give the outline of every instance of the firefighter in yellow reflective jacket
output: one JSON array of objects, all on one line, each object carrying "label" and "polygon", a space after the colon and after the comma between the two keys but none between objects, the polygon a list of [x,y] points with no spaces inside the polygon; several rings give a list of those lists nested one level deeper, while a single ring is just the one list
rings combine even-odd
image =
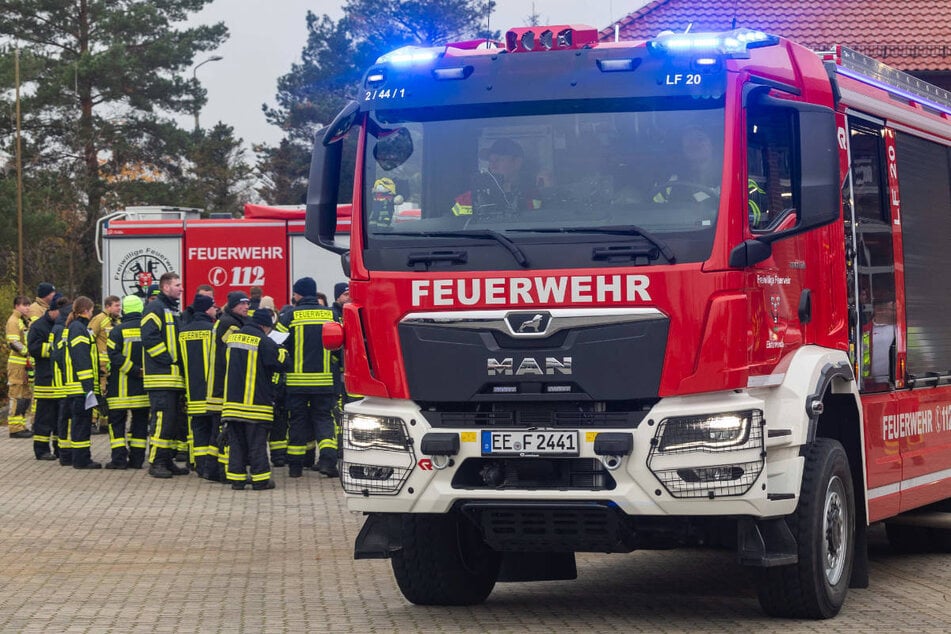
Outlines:
[{"label": "firefighter in yellow reflective jacket", "polygon": [[[118,323],[121,310],[121,301],[119,297],[111,295],[103,299],[103,310],[91,318],[89,328],[98,349],[100,366],[98,379],[102,393],[106,394],[106,385],[109,373],[109,359],[107,345],[109,334]],[[105,432],[108,426],[108,419],[105,413],[107,403],[103,403],[103,408],[93,411],[93,428],[101,433]]]},{"label": "firefighter in yellow reflective jacket", "polygon": [[58,449],[58,441],[56,429],[58,408],[60,397],[58,389],[54,386],[53,337],[54,324],[60,313],[60,309],[67,301],[56,295],[52,300],[49,309],[39,318],[33,321],[28,332],[27,342],[28,350],[34,361],[35,376],[34,395],[36,405],[34,423],[34,452],[36,460],[54,460]]},{"label": "firefighter in yellow reflective jacket", "polygon": [[48,309],[52,306],[54,298],[60,297],[52,283],[44,282],[38,285],[35,301],[30,305],[28,317],[31,322],[44,315]]},{"label": "firefighter in yellow reflective jacket", "polygon": [[91,299],[81,295],[73,303],[72,311],[67,319],[66,374],[66,392],[72,417],[71,434],[72,466],[77,469],[100,469],[102,464],[91,460],[91,410],[98,405],[98,396],[100,392],[98,377],[98,351],[88,327],[89,321],[92,316],[94,305]]},{"label": "firefighter in yellow reflective jacket", "polygon": [[176,475],[185,475],[190,471],[173,463],[173,458],[179,446],[180,427],[182,420],[179,403],[184,395],[185,385],[178,345],[179,317],[179,299],[182,293],[182,282],[178,273],[168,272],[160,278],[158,296],[146,304],[140,327],[144,356],[144,386],[148,393],[151,408],[150,425],[151,439],[149,476],[166,479]]},{"label": "firefighter in yellow reflective jacket", "polygon": [[[149,419],[149,400],[143,385],[143,349],[141,341],[140,323],[143,309],[143,302],[138,296],[130,295],[123,298],[121,304],[122,317],[120,323],[111,329],[107,343],[107,352],[110,363],[110,374],[107,384],[108,419],[111,454],[111,460],[104,466],[108,469],[140,469],[144,465]],[[126,421],[131,414],[131,427],[127,447],[126,440]]]},{"label": "firefighter in yellow reflective jacket", "polygon": [[274,385],[273,376],[285,370],[286,351],[268,337],[273,321],[273,311],[260,307],[248,322],[237,332],[230,336],[227,343],[225,389],[222,411],[222,424],[226,426],[230,450],[227,477],[233,489],[240,490],[246,486],[249,468],[252,488],[256,490],[273,489],[267,443],[269,427],[273,419]]},{"label": "firefighter in yellow reflective jacket", "polygon": [[66,353],[68,332],[66,328],[66,323],[72,310],[72,302],[65,300],[59,310],[59,316],[55,319],[51,334],[51,343],[50,356],[53,375],[53,392],[57,398],[57,407],[55,432],[58,438],[58,445],[53,454],[59,458],[60,466],[72,466],[71,442],[70,438],[71,416],[70,405],[68,397]]},{"label": "firefighter in yellow reflective jacket", "polygon": [[6,324],[6,340],[8,348],[7,377],[9,401],[9,434],[11,438],[28,438],[34,435],[26,428],[26,418],[31,400],[31,393],[28,376],[28,368],[31,362],[27,347],[27,333],[29,326],[28,315],[31,301],[25,296],[17,296],[14,300],[14,309]]},{"label": "firefighter in yellow reflective jacket", "polygon": [[219,473],[226,472],[229,455],[226,434],[221,433],[221,414],[223,401],[227,343],[229,337],[235,333],[249,321],[248,313],[250,299],[243,291],[231,291],[227,297],[227,302],[219,318],[215,323],[213,331],[211,353],[211,364],[208,382],[210,392],[207,398],[207,407],[213,418],[212,437],[216,442],[218,453]]},{"label": "firefighter in yellow reflective jacket", "polygon": [[198,475],[205,479],[219,481],[218,454],[217,448],[212,442],[213,415],[208,411],[207,397],[209,392],[208,379],[211,363],[211,350],[214,321],[216,310],[213,299],[205,295],[196,295],[192,307],[192,317],[188,324],[184,325],[179,335],[179,341],[186,381],[186,410],[188,418],[191,453],[190,459],[195,466]]},{"label": "firefighter in yellow reflective jacket", "polygon": [[293,297],[297,303],[294,309],[283,314],[277,326],[278,331],[289,334],[283,344],[289,352],[288,371],[286,377],[286,406],[289,413],[289,426],[287,454],[289,477],[296,478],[302,476],[309,444],[316,439],[319,457],[314,468],[329,477],[336,477],[338,451],[336,434],[332,414],[335,398],[334,382],[330,352],[322,347],[322,325],[333,321],[333,311],[318,304],[316,283],[313,278],[303,277],[293,284]]}]

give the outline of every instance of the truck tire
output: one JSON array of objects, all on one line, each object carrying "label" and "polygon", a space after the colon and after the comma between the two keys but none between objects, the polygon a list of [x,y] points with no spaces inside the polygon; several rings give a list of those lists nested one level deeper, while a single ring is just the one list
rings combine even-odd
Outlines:
[{"label": "truck tire", "polygon": [[798,544],[798,563],[760,570],[759,600],[764,612],[773,617],[825,619],[835,616],[843,605],[850,581],[854,554],[854,495],[848,459],[841,444],[834,439],[818,438],[804,449],[805,462],[800,497],[795,513],[785,518]]},{"label": "truck tire", "polygon": [[439,605],[450,606],[473,605],[483,603],[493,589],[499,574],[501,555],[486,544],[474,525],[454,513],[437,515],[405,514],[401,519],[402,549],[393,553],[391,557],[392,568],[399,588],[406,599],[417,605]]}]

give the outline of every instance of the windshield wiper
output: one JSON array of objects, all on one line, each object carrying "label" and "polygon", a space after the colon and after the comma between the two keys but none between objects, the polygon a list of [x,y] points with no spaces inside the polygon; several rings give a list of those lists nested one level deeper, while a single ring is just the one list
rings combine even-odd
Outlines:
[{"label": "windshield wiper", "polygon": [[518,264],[525,268],[529,267],[529,262],[523,251],[513,242],[501,233],[490,229],[482,229],[478,230],[472,230],[445,232],[397,232],[387,233],[388,236],[398,236],[431,237],[435,238],[450,237],[474,238],[483,239],[491,239],[496,241],[504,247],[511,253]]},{"label": "windshield wiper", "polygon": [[665,258],[672,264],[676,261],[674,253],[665,242],[648,231],[636,225],[616,225],[596,227],[567,227],[563,228],[545,227],[522,229],[511,229],[507,231],[516,232],[561,233],[596,233],[620,235],[635,235],[640,236],[656,247]]}]

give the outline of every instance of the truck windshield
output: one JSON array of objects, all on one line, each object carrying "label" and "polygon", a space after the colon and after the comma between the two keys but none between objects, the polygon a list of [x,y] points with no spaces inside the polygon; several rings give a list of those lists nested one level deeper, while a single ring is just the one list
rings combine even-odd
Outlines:
[{"label": "truck windshield", "polygon": [[517,242],[575,243],[610,240],[613,232],[552,231],[566,229],[634,226],[672,245],[678,262],[702,260],[709,256],[719,207],[723,165],[724,112],[721,101],[712,100],[711,107],[687,109],[634,109],[631,103],[588,112],[569,103],[548,114],[506,112],[505,106],[465,110],[466,116],[434,120],[432,111],[393,111],[369,116],[364,181],[364,210],[368,247],[392,248],[396,239],[430,238],[466,230],[492,229]]}]

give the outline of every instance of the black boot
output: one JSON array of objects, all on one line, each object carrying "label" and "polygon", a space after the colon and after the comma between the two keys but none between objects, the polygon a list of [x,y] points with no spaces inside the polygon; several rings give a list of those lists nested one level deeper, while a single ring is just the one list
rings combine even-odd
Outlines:
[{"label": "black boot", "polygon": [[269,490],[275,488],[275,483],[270,479],[265,481],[259,482],[254,482],[252,485],[252,490]]},{"label": "black boot", "polygon": [[336,461],[328,457],[321,457],[316,463],[315,470],[330,478],[335,478],[339,477],[339,472],[336,466]]},{"label": "black boot", "polygon": [[141,448],[132,448],[129,452],[128,464],[131,469],[140,469],[143,467],[145,460],[145,450]]},{"label": "black boot", "polygon": [[149,475],[156,478],[165,479],[169,479],[173,477],[172,471],[169,471],[165,462],[152,462],[149,468]]},{"label": "black boot", "polygon": [[173,475],[188,475],[190,471],[187,466],[178,466],[173,460],[165,461],[165,466],[168,471]]}]

